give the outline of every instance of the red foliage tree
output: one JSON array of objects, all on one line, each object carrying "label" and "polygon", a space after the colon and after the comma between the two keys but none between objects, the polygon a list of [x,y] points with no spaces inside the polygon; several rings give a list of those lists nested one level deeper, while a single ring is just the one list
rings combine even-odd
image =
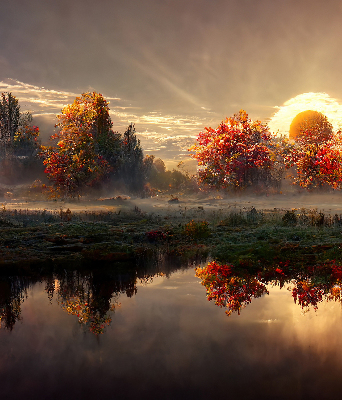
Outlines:
[{"label": "red foliage tree", "polygon": [[[309,189],[328,186],[335,188],[340,188],[342,183],[342,139],[341,132],[333,133],[331,129],[324,129],[323,134],[320,124],[301,130],[299,135],[295,139],[290,151],[284,156],[286,167],[295,167],[296,173],[293,177],[293,182],[301,187]],[[326,119],[323,118],[324,126],[328,125]]]},{"label": "red foliage tree", "polygon": [[196,159],[200,167],[199,176],[201,182],[209,185],[209,187],[218,189],[231,187],[238,188],[243,188],[254,185],[270,186],[273,180],[272,172],[275,162],[275,158],[273,150],[274,144],[270,133],[267,126],[258,121],[252,122],[245,111],[241,110],[239,113],[227,119],[219,125],[217,129],[207,128],[198,135],[196,144],[192,146],[189,150],[195,153],[191,156]]}]

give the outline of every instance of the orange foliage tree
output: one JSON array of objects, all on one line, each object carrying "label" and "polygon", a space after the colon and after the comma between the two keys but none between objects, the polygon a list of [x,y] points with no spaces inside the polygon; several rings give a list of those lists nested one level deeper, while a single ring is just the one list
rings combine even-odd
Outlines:
[{"label": "orange foliage tree", "polygon": [[112,159],[119,148],[120,135],[112,131],[112,123],[109,114],[108,104],[101,94],[94,93],[84,93],[71,104],[64,107],[57,117],[59,121],[56,125],[60,130],[50,138],[57,140],[57,146],[43,147],[42,155],[44,159],[45,171],[48,177],[53,183],[57,191],[65,195],[72,196],[78,194],[86,187],[92,186],[108,173],[114,163]]},{"label": "orange foliage tree", "polygon": [[107,102],[100,93],[84,93],[73,102],[62,109],[61,114],[57,115],[58,121],[56,125],[60,130],[50,138],[57,140],[57,146],[43,147],[41,153],[48,178],[52,181],[57,192],[67,196],[73,196],[78,195],[87,188],[92,187],[100,182],[113,186],[118,185],[123,186],[129,190],[137,192],[143,188],[148,170],[152,163],[148,158],[144,159],[140,141],[136,138],[134,124],[129,125],[123,135],[112,130],[112,122],[109,115],[109,107]]},{"label": "orange foliage tree", "polygon": [[244,110],[240,110],[240,112],[232,117],[228,118],[215,129],[211,128],[207,128],[198,135],[196,144],[192,146],[189,150],[193,152],[192,157],[196,159],[200,167],[199,176],[200,182],[208,185],[209,187],[218,189],[231,187],[236,188],[244,188],[249,186],[256,185],[267,187],[272,185],[274,182],[272,171],[275,166],[274,144],[272,136],[269,131],[267,126],[258,121],[251,121]]}]

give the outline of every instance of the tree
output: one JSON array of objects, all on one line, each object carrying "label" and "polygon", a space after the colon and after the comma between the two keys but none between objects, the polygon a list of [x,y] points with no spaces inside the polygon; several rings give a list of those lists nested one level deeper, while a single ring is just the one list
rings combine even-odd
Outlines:
[{"label": "tree", "polygon": [[72,196],[79,195],[81,191],[87,187],[91,186],[107,172],[109,168],[109,164],[100,156],[95,151],[94,138],[86,128],[77,127],[69,127],[68,130],[64,130],[51,137],[59,140],[56,147],[51,146],[43,148],[43,152],[45,171],[48,177],[53,183],[57,192],[67,196]]},{"label": "tree", "polygon": [[[57,146],[43,147],[43,153],[44,163],[48,177],[54,184],[58,192],[68,196],[72,196],[79,195],[82,190],[93,185],[109,172],[110,165],[100,152],[107,154],[116,147],[117,138],[111,129],[112,125],[109,114],[109,108],[107,103],[101,94],[94,93],[85,93],[75,99],[73,103],[63,108],[61,112],[57,117],[59,122],[55,126],[61,129],[54,135],[50,138],[58,140]],[[106,142],[108,147],[104,147]]]},{"label": "tree", "polygon": [[109,113],[109,107],[108,103],[101,94],[94,92],[87,92],[76,98],[73,103],[64,107],[61,113],[57,116],[58,120],[56,127],[60,128],[62,132],[77,128],[87,130],[94,140],[94,151],[112,164],[115,164],[114,158],[118,158],[119,154],[121,136],[118,132],[113,132],[112,127],[112,122]]},{"label": "tree", "polygon": [[20,106],[17,98],[10,93],[1,93],[0,110],[0,132],[1,154],[3,157],[14,156],[19,156],[28,157],[36,154],[40,145],[39,140],[39,128],[32,125],[32,116],[30,112],[22,113],[20,111]]},{"label": "tree", "polygon": [[37,156],[40,148],[39,127],[32,125],[32,116],[30,112],[21,113],[19,103],[15,96],[10,93],[1,93],[0,110],[0,177],[3,182],[12,183],[16,181],[23,181],[32,178],[41,172],[42,168],[41,162]]},{"label": "tree", "polygon": [[0,139],[3,149],[6,155],[6,150],[9,145],[13,142],[15,134],[18,130],[20,118],[20,107],[18,101],[15,96],[10,93],[1,93],[0,110]]},{"label": "tree", "polygon": [[[153,194],[157,191],[169,191],[181,190],[183,191],[187,189],[194,190],[196,187],[192,178],[188,173],[183,171],[174,169],[171,171],[166,169],[165,163],[162,159],[158,158],[154,159],[153,155],[153,159],[147,178],[151,193]],[[180,162],[176,168],[182,168],[182,162]]]},{"label": "tree", "polygon": [[[296,121],[297,129],[293,144],[290,151],[284,159],[288,167],[295,167],[296,173],[293,179],[294,183],[302,187],[310,189],[322,187],[328,185],[336,189],[340,187],[342,183],[342,136],[341,132],[333,133],[331,125],[323,114],[310,111],[310,115],[306,112],[298,114],[291,125],[292,127]],[[298,123],[301,117],[302,123]],[[312,119],[307,118],[308,114]],[[291,128],[290,130],[290,139],[291,137]]]},{"label": "tree", "polygon": [[123,182],[130,191],[142,191],[146,177],[146,170],[148,163],[144,161],[143,152],[139,141],[136,137],[134,125],[130,125],[123,135],[113,131],[110,117],[108,104],[101,94],[94,93],[84,93],[71,104],[64,107],[58,117],[58,122],[56,126],[60,131],[51,137],[57,140],[57,146],[44,147],[42,154],[48,177],[53,183],[58,192],[68,196],[78,195],[87,188],[92,187],[99,183],[105,183],[110,186]]},{"label": "tree", "polygon": [[227,119],[219,125],[217,129],[207,128],[198,135],[197,143],[188,150],[195,152],[192,157],[196,159],[200,167],[199,176],[200,182],[208,185],[209,187],[218,189],[231,187],[236,188],[244,188],[254,185],[260,185],[269,186],[273,183],[272,170],[274,163],[274,155],[272,151],[274,144],[270,133],[267,126],[258,121],[252,122],[245,111],[241,110],[239,113]]},{"label": "tree", "polygon": [[135,128],[133,124],[130,124],[124,133],[121,140],[121,146],[119,166],[114,178],[117,182],[125,185],[130,192],[141,192],[143,189],[147,178],[148,172],[151,167],[152,161],[147,158],[144,159],[143,151],[140,142],[137,138],[135,132]]}]

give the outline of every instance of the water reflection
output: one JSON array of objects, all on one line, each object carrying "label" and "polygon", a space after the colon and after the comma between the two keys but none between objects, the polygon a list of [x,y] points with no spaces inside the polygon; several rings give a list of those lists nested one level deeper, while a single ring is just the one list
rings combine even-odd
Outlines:
[{"label": "water reflection", "polygon": [[0,279],[0,328],[5,328],[9,330],[12,330],[15,324],[21,317],[21,305],[27,296],[27,290],[31,283],[31,280],[26,277],[21,277],[17,276],[15,277],[8,277],[5,279]]},{"label": "water reflection", "polygon": [[102,334],[112,321],[112,314],[121,305],[119,299],[122,294],[129,298],[137,294],[137,285],[151,283],[156,277],[163,276],[168,277],[173,272],[181,268],[180,264],[159,255],[148,262],[140,260],[139,265],[107,266],[94,266],[90,269],[68,270],[51,270],[47,273],[38,276],[32,275],[0,276],[0,328],[12,331],[17,321],[21,320],[21,310],[22,304],[28,296],[28,290],[38,282],[44,282],[46,295],[51,303],[56,302],[65,312],[78,318],[78,322],[91,332],[97,335]]},{"label": "water reflection", "polygon": [[[0,329],[0,370],[1,394],[3,399],[42,398],[42,392],[50,399],[88,399],[92,398],[148,399],[158,397],[168,400],[181,398],[192,399],[224,398],[243,399],[334,399],[341,393],[342,355],[342,315],[339,301],[335,302],[318,303],[320,312],[302,315],[302,306],[294,303],[291,293],[286,290],[287,286],[295,287],[296,273],[302,283],[307,277],[321,285],[341,278],[328,276],[331,266],[315,272],[292,272],[290,266],[280,265],[250,273],[230,269],[222,279],[235,276],[239,285],[235,292],[250,305],[239,315],[235,310],[228,319],[222,310],[207,301],[204,288],[195,276],[194,266],[177,272],[177,264],[164,265],[119,268],[84,269],[77,271],[57,270],[43,273],[41,278],[33,276],[11,278],[1,277],[1,308],[16,299],[21,299],[19,317],[12,330]],[[104,335],[90,334],[90,319],[85,323],[78,321],[84,314],[77,309],[76,303],[80,305],[93,318],[108,316],[112,319],[110,326],[104,325]],[[258,285],[270,293],[256,299],[251,293],[257,292]],[[65,308],[71,306],[71,316]],[[109,309],[115,303],[115,311]]]},{"label": "water reflection", "polygon": [[[162,276],[169,276],[181,266],[174,261],[170,262],[164,259],[157,262],[126,266],[122,268],[113,267],[72,270],[52,270],[41,276],[0,276],[0,327],[12,331],[17,321],[21,320],[21,311],[23,302],[27,299],[29,288],[39,281],[44,282],[46,295],[50,302],[55,303],[68,314],[77,318],[79,324],[96,335],[102,334],[111,323],[113,314],[121,305],[120,299],[123,295],[130,298],[137,294],[137,285],[151,283],[156,278]],[[234,313],[240,314],[241,310],[255,299],[269,294],[271,287],[285,288],[291,293],[294,300],[305,312],[311,309],[317,310],[320,302],[331,301],[342,302],[342,267],[333,261],[311,267],[293,268],[289,262],[280,262],[272,266],[256,268],[239,268],[232,265],[212,261],[205,266],[196,268],[196,275],[206,289],[208,300],[225,309],[227,315]]]},{"label": "water reflection", "polygon": [[293,268],[289,262],[280,262],[272,266],[249,269],[236,267],[230,264],[222,264],[216,261],[212,261],[202,268],[199,266],[196,270],[196,276],[200,278],[202,285],[206,288],[208,301],[214,301],[217,306],[225,308],[226,315],[230,315],[234,312],[240,314],[241,310],[247,306],[254,299],[270,293],[266,285],[277,286],[282,288],[286,285],[288,291],[290,291],[295,301],[305,312],[311,308],[318,310],[318,304],[323,301],[342,301],[342,266],[332,261],[313,266],[298,268]]}]

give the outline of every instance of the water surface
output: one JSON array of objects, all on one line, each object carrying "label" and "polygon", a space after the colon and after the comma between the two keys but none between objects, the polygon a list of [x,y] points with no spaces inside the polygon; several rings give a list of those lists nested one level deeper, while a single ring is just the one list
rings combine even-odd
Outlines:
[{"label": "water surface", "polygon": [[205,289],[195,275],[194,266],[163,273],[122,274],[108,273],[104,276],[74,272],[45,277],[39,281],[2,277],[0,303],[3,310],[0,333],[0,378],[2,399],[67,399],[71,398],[166,399],[203,399],[208,398],[253,399],[302,399],[335,398],[342,388],[342,316],[340,302],[320,302],[317,312],[312,308],[306,312],[295,302],[286,287],[267,285],[269,294],[253,300],[240,314],[234,313],[228,317],[222,308],[207,300]]}]

